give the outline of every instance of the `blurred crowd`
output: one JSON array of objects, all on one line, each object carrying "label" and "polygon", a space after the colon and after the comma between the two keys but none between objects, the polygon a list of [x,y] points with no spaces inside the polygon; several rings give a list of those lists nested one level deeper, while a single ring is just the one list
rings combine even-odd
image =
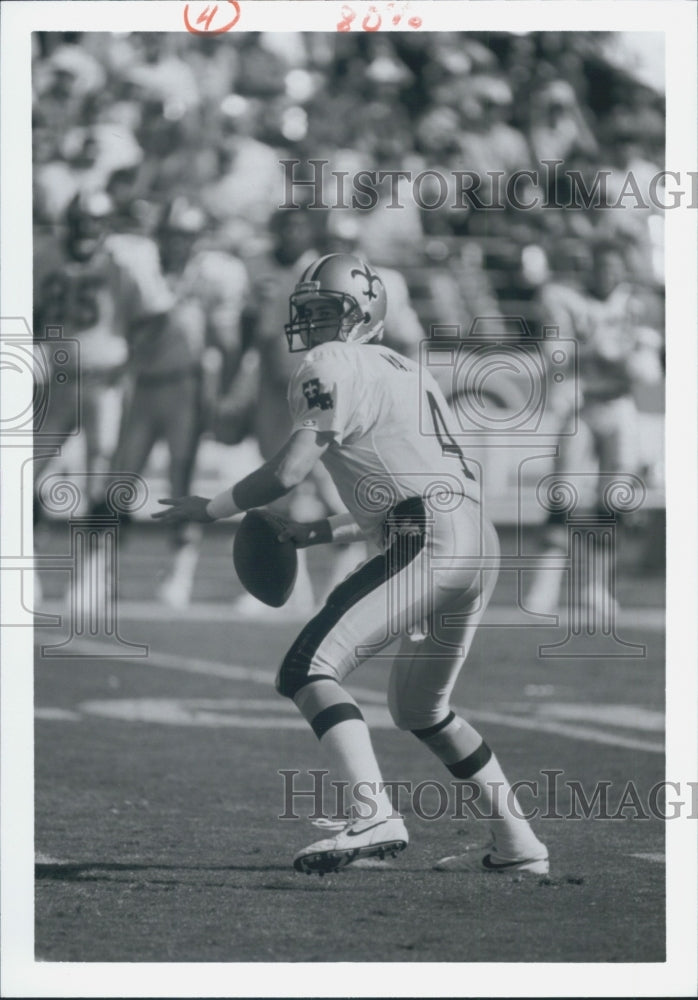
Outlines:
[{"label": "blurred crowd", "polygon": [[[589,385],[602,368],[613,395],[631,393],[634,374],[619,376],[618,359],[650,348],[660,358],[663,332],[663,226],[657,208],[569,208],[569,171],[578,171],[590,190],[600,169],[608,172],[609,199],[615,201],[631,171],[641,189],[664,165],[663,96],[614,67],[603,56],[602,33],[410,33],[244,33],[218,36],[148,33],[33,34],[35,331],[54,323],[82,339],[83,388],[93,385],[96,407],[87,464],[142,470],[155,440],[168,440],[174,493],[187,491],[200,434],[233,444],[252,434],[266,457],[282,442],[288,426],[284,390],[296,358],[288,356],[282,329],[292,286],[312,257],[335,249],[360,252],[379,268],[389,292],[386,338],[397,349],[413,355],[432,324],[470,325],[476,317],[521,316],[534,331],[552,323],[589,346],[603,324],[612,328],[612,357],[590,368]],[[375,208],[285,209],[284,159],[298,161],[295,178],[312,177],[309,160],[327,160],[326,198],[331,204],[338,172],[351,179],[360,170],[438,171],[451,183],[455,171],[470,170],[480,175],[479,197],[486,204],[494,186],[522,170],[537,172],[538,208],[452,209],[450,196],[439,210],[420,207],[408,180],[398,182],[399,211],[388,207],[396,195],[392,184],[379,185]],[[100,438],[98,408],[125,371],[129,382],[121,400],[120,441]],[[61,434],[70,417],[56,404],[47,417]],[[552,159],[563,163],[556,178],[539,168]],[[526,201],[526,182],[516,192]]]},{"label": "blurred crowd", "polygon": [[[608,170],[611,200],[631,170],[641,188],[663,166],[664,122],[662,97],[606,63],[596,33],[456,34],[410,32],[390,35],[269,33],[213,37],[155,33],[59,35],[35,34],[34,178],[36,223],[60,224],[72,195],[87,188],[107,188],[116,205],[113,225],[122,231],[154,232],[159,207],[181,194],[195,199],[205,208],[227,250],[251,262],[273,242],[270,223],[284,196],[280,158],[328,159],[328,170],[354,172],[362,169],[473,170],[484,178],[478,194],[486,202],[489,175],[501,171],[502,185],[515,170],[538,169],[544,160],[563,160],[563,172],[580,171],[590,187],[597,171]],[[402,211],[339,212],[329,228],[355,224],[363,248],[375,264],[421,271],[428,267],[453,276],[460,317],[480,309],[467,275],[482,269],[492,298],[506,310],[532,299],[556,261],[559,242],[588,244],[600,235],[615,237],[625,245],[634,277],[643,285],[661,286],[661,223],[656,210],[568,210],[556,208],[452,211],[449,198],[440,211],[419,210],[406,183],[400,193]],[[441,304],[444,281],[435,293],[428,280],[415,286],[421,316],[456,310],[456,303]],[[570,182],[563,176],[549,182],[551,204],[565,204]]]}]

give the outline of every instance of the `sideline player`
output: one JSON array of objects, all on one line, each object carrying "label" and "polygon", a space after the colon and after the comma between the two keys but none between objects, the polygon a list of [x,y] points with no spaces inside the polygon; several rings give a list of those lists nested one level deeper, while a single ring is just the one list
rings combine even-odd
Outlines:
[{"label": "sideline player", "polygon": [[[135,390],[142,389],[134,406],[134,437],[143,443],[143,451],[135,457],[141,461],[149,440],[164,436],[170,452],[170,479],[175,492],[188,491],[195,466],[201,434],[211,422],[226,374],[237,371],[242,353],[241,317],[248,293],[248,276],[243,261],[218,248],[206,213],[195,203],[180,195],[165,208],[157,235],[163,273],[175,299],[166,334],[155,363],[139,373]],[[173,554],[171,569],[158,591],[159,599],[175,609],[189,606],[200,545],[200,530],[192,525],[175,525],[171,540]]]},{"label": "sideline player", "polygon": [[[109,236],[108,229],[113,207],[110,197],[103,191],[76,194],[68,206],[57,235],[52,232],[45,235],[38,226],[35,235],[34,274],[34,330],[38,338],[45,337],[50,327],[60,328],[68,338],[78,340],[80,356],[73,356],[70,348],[46,353],[51,365],[58,355],[63,389],[50,393],[47,412],[41,415],[41,437],[50,436],[52,445],[61,446],[68,436],[80,430],[84,432],[85,462],[91,497],[101,495],[101,474],[106,471],[114,444],[110,432],[118,422],[120,407],[120,382],[127,356],[127,344],[119,325],[119,304],[115,297],[114,288],[120,272],[126,268],[130,255],[120,250],[124,237]],[[33,467],[37,486],[56,449],[39,450]],[[38,498],[35,503],[35,519],[41,520],[42,506]],[[79,410],[74,397],[79,389]],[[63,364],[61,354],[68,358],[68,364]]]},{"label": "sideline player", "polygon": [[[455,424],[437,384],[418,365],[380,344],[386,307],[385,291],[379,276],[362,260],[349,254],[329,254],[308,266],[291,296],[291,322],[285,327],[290,350],[309,350],[288,386],[293,425],[291,436],[275,457],[211,501],[197,496],[161,501],[170,508],[154,516],[165,521],[210,521],[271,502],[300,483],[318,461],[322,459],[350,513],[309,524],[289,523],[284,533],[300,546],[365,537],[380,551],[333,590],[321,611],[306,625],[285,656],[277,678],[277,691],[293,700],[324,747],[334,778],[346,781],[351,801],[350,820],[340,833],[302,849],[293,860],[296,870],[321,873],[339,869],[360,857],[382,856],[405,848],[409,835],[387,794],[361,710],[342,684],[360,662],[400,638],[389,684],[389,708],[397,727],[410,731],[460,780],[476,787],[493,842],[486,849],[442,860],[437,868],[482,872],[500,869],[546,873],[548,853],[516,808],[516,800],[497,760],[479,733],[450,709],[449,698],[497,578],[499,550],[496,531],[480,510],[478,485],[454,437]],[[361,809],[367,788],[372,791],[368,818]]]},{"label": "sideline player", "polygon": [[[608,513],[604,499],[604,476],[640,472],[640,427],[635,395],[639,388],[656,384],[661,378],[660,348],[661,335],[647,323],[653,321],[650,299],[630,280],[623,245],[606,239],[589,248],[580,248],[587,271],[587,289],[581,288],[573,275],[562,270],[569,251],[558,255],[558,275],[540,293],[544,322],[557,327],[563,339],[574,339],[578,345],[580,393],[556,393],[561,419],[561,432],[554,471],[563,480],[566,475],[587,474],[591,486],[580,502],[603,521]],[[558,564],[567,547],[566,514],[551,511],[545,524],[541,562],[525,602],[529,610],[551,614],[558,609],[563,571]],[[617,602],[602,579],[593,579],[583,597],[587,608],[617,608]],[[578,434],[566,433],[578,423]],[[573,386],[573,379],[566,379],[566,386]]]}]

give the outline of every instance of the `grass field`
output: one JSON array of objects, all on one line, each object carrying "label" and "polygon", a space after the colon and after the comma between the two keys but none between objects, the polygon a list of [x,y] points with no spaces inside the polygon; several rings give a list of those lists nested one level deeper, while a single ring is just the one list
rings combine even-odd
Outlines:
[{"label": "grass field", "polygon": [[[401,798],[412,840],[406,852],[380,867],[353,869],[321,879],[293,873],[289,861],[298,848],[322,835],[307,819],[281,820],[285,793],[279,769],[298,769],[302,786],[309,787],[308,769],[323,767],[315,740],[290,705],[273,693],[272,679],[280,658],[300,626],[270,614],[264,624],[228,619],[225,602],[237,591],[221,535],[210,534],[197,578],[197,605],[186,615],[163,614],[149,599],[166,557],[162,538],[144,531],[122,558],[121,635],[149,646],[147,658],[111,659],[99,640],[84,641],[66,659],[36,655],[36,957],[48,961],[104,961],[659,962],[665,958],[663,824],[657,818],[639,819],[632,807],[617,819],[539,819],[533,824],[551,852],[551,876],[470,875],[432,871],[434,861],[484,839],[474,819],[423,819]],[[645,605],[619,622],[623,639],[646,646],[646,657],[626,659],[540,659],[537,645],[560,640],[565,629],[482,628],[453,696],[497,752],[510,778],[543,782],[542,770],[561,770],[557,813],[570,815],[569,781],[578,781],[589,795],[598,781],[609,781],[609,812],[613,814],[629,781],[645,804],[651,785],[663,779],[664,636],[655,610],[661,603],[663,581],[657,576],[637,580],[627,573],[618,588],[623,606]],[[410,736],[390,727],[384,700],[388,663],[375,659],[356,672],[354,690],[374,729],[376,749],[388,779],[448,780],[449,774]],[[492,603],[505,608],[513,599],[512,584],[504,575]],[[60,642],[60,629],[37,629],[38,644]],[[57,574],[44,575],[48,596],[62,589]],[[548,807],[549,803],[522,793],[522,804]],[[435,799],[424,794],[423,810],[435,810]]]}]

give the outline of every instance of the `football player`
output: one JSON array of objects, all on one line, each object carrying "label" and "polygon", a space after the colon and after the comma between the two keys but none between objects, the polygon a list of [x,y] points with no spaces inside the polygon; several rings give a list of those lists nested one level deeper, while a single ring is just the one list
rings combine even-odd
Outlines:
[{"label": "football player", "polygon": [[[124,396],[128,394],[126,374],[134,343],[170,310],[173,300],[161,274],[156,246],[150,239],[132,234],[111,232],[113,204],[108,194],[102,190],[77,193],[70,202],[57,236],[37,229],[34,256],[34,335],[53,350],[45,351],[51,385],[46,412],[36,414],[41,421],[35,461],[35,480],[40,497],[40,478],[68,435],[79,431],[85,442],[85,468],[88,474],[87,508],[94,516],[105,512],[104,475],[108,469],[127,473],[141,470],[115,461],[116,442]],[[61,328],[65,343],[46,337],[51,328]],[[34,505],[35,523],[41,523],[43,510],[40,499]],[[81,581],[75,576],[66,595],[75,597]],[[78,342],[78,352],[73,351],[73,341]]]},{"label": "football player", "polygon": [[[237,257],[216,248],[206,213],[195,203],[180,195],[167,205],[157,233],[163,272],[175,301],[157,356],[139,369],[132,403],[131,442],[125,435],[122,441],[122,460],[130,445],[136,450],[126,460],[141,465],[155,440],[165,437],[170,454],[170,478],[173,491],[181,494],[189,490],[201,433],[212,421],[224,382],[239,365],[242,352],[241,317],[248,295],[247,269]],[[171,569],[158,592],[159,599],[173,608],[181,608],[189,605],[200,545],[200,530],[191,525],[175,527],[172,537],[173,559]]]},{"label": "football player", "polygon": [[[60,381],[53,378],[47,411],[41,415],[41,437],[60,447],[69,435],[79,430],[84,431],[86,471],[92,474],[92,495],[100,494],[99,473],[105,471],[114,446],[120,406],[120,379],[128,353],[116,288],[123,279],[120,272],[139,267],[137,255],[130,244],[124,247],[122,237],[110,237],[108,233],[113,209],[112,201],[104,191],[76,193],[69,205],[58,236],[38,230],[35,235],[34,268],[34,334],[40,341],[51,328],[60,328],[65,339],[78,341],[79,354],[72,351],[72,345],[45,354],[52,372],[56,366]],[[34,468],[37,481],[52,455],[38,450]],[[39,517],[41,509],[38,503],[34,510]],[[75,406],[78,392],[80,407]]]},{"label": "football player", "polygon": [[475,789],[493,841],[485,849],[443,859],[437,868],[482,872],[500,870],[546,873],[548,853],[524,818],[495,756],[478,731],[450,708],[450,695],[497,579],[499,556],[497,533],[482,511],[478,483],[455,438],[456,424],[435,381],[415,363],[381,344],[387,298],[380,276],[363,260],[348,254],[329,254],[308,265],[290,298],[291,314],[286,333],[290,350],[308,352],[290,380],[288,397],[293,420],[292,433],[275,457],[214,499],[191,497],[162,501],[168,508],[155,516],[165,521],[211,521],[272,502],[299,484],[319,460],[323,462],[349,512],[308,524],[289,522],[281,534],[301,547],[365,537],[379,552],[335,588],[318,614],[306,625],[285,656],[277,677],[277,691],[292,699],[323,746],[334,778],[346,781],[350,797],[349,821],[339,833],[300,850],[293,860],[296,870],[321,873],[337,870],[361,857],[381,857],[407,847],[408,831],[387,794],[362,712],[343,684],[358,664],[400,639],[389,682],[389,707],[396,726],[410,731],[460,781]]},{"label": "football player", "polygon": [[[564,271],[565,259],[571,264],[569,248],[560,248],[556,278],[541,290],[543,322],[558,327],[562,338],[576,340],[579,360],[579,392],[575,392],[573,372],[565,384],[572,391],[553,391],[550,397],[558,412],[561,432],[554,470],[564,480],[565,474],[589,473],[590,490],[580,500],[585,509],[603,519],[609,515],[603,499],[605,474],[639,473],[640,469],[639,419],[634,395],[639,387],[657,383],[662,375],[660,358],[661,336],[650,324],[654,319],[649,301],[629,279],[623,245],[606,239],[589,248],[575,248],[582,255],[577,267],[586,267],[586,288]],[[550,512],[544,531],[544,553],[525,602],[532,612],[552,613],[557,610],[564,569],[559,568],[560,556],[567,552],[566,513]],[[608,592],[603,579],[591,580],[583,599],[588,608],[618,607],[614,596]],[[578,434],[566,434],[567,427],[579,426]]]}]

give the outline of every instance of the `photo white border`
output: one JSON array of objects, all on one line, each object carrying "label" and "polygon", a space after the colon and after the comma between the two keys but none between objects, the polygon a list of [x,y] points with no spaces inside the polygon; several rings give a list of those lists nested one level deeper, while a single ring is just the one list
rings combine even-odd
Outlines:
[{"label": "photo white border", "polygon": [[[2,995],[15,997],[208,996],[603,996],[678,996],[695,994],[698,931],[696,837],[698,822],[684,819],[667,822],[667,962],[654,964],[564,963],[490,963],[312,963],[35,963],[33,955],[33,698],[31,629],[2,629],[2,857],[1,910]],[[695,780],[698,691],[695,619],[698,599],[696,555],[697,437],[696,428],[697,343],[696,294],[698,212],[685,207],[666,212],[667,357],[667,777],[682,784]],[[2,4],[0,214],[0,316],[31,318],[32,282],[31,201],[31,31],[116,31],[133,30],[184,31],[183,2],[76,0],[69,2],[15,2]],[[581,0],[480,0],[468,3],[443,0],[411,0],[409,13],[422,16],[422,30],[486,31],[604,30],[665,31],[667,60],[667,170],[696,171],[696,6],[683,0]],[[242,17],[233,30],[335,30],[343,4],[334,0],[241,0]],[[11,477],[10,449],[1,449],[3,510],[21,501]],[[369,10],[367,0],[349,0],[360,17]],[[17,412],[17,395],[2,402],[4,413]]]}]

